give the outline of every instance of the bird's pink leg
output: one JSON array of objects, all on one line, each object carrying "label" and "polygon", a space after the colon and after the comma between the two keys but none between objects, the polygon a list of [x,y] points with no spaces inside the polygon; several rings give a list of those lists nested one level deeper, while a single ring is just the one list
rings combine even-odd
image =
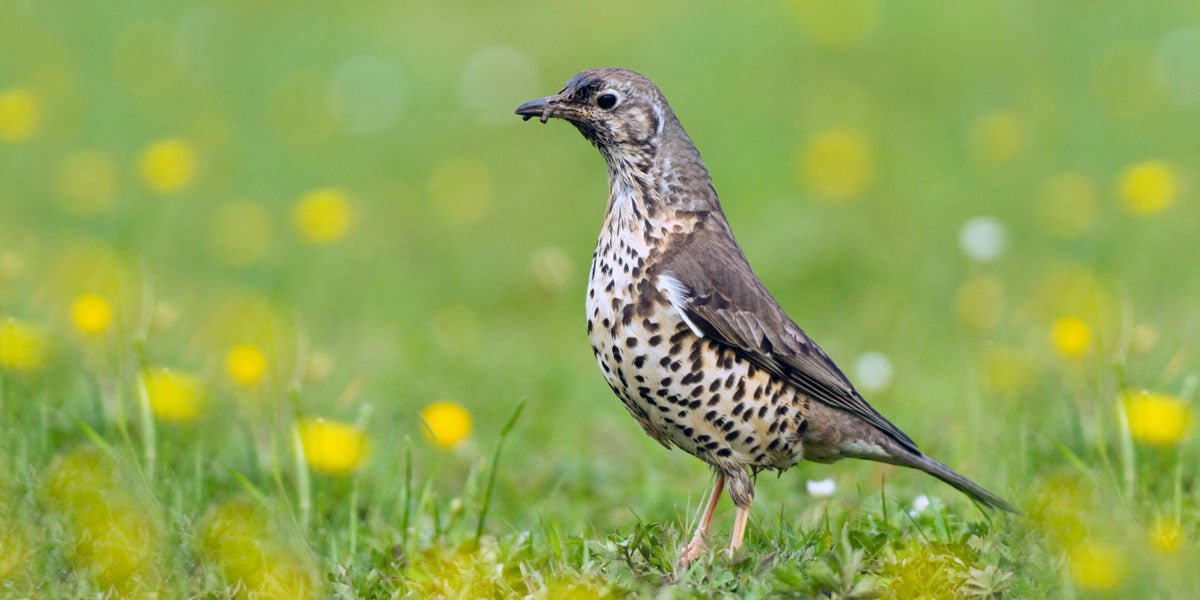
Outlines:
[{"label": "bird's pink leg", "polygon": [[732,558],[736,550],[742,545],[750,509],[749,505],[745,507],[736,507],[736,513],[734,527],[731,536],[731,541],[729,551],[730,558]]},{"label": "bird's pink leg", "polygon": [[705,546],[704,539],[707,535],[719,500],[724,487],[725,477],[723,473],[717,472],[716,479],[707,503],[703,510],[698,526],[690,542],[681,551],[680,560],[681,566],[686,569],[691,563],[699,557]]}]

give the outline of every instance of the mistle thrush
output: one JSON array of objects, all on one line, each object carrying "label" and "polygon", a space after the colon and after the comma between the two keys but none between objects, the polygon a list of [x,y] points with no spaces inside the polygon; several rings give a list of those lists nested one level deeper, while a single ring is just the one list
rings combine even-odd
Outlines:
[{"label": "mistle thrush", "polygon": [[688,564],[700,555],[719,496],[726,485],[737,510],[729,552],[741,546],[754,490],[750,474],[765,469],[785,470],[802,460],[829,463],[848,456],[916,468],[937,477],[987,507],[1016,512],[1010,503],[922,453],[910,438],[868,404],[829,357],[786,314],[752,270],[732,234],[703,161],[660,90],[648,78],[624,69],[596,69],[579,72],[558,94],[524,103],[515,112],[525,118],[561,118],[571,123],[600,150],[607,163],[610,187],[605,217],[591,266],[586,302],[588,336],[606,381],[647,434],[668,448],[675,445],[711,465],[717,475],[693,539],[681,549],[681,563]]}]

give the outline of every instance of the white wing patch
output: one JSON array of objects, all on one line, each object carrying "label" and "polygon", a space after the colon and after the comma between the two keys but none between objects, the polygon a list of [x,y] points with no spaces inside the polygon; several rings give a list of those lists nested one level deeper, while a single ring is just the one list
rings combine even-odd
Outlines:
[{"label": "white wing patch", "polygon": [[697,337],[704,338],[704,334],[686,314],[685,307],[691,301],[688,292],[676,278],[668,274],[659,274],[656,280],[656,288],[665,296],[672,307]]}]

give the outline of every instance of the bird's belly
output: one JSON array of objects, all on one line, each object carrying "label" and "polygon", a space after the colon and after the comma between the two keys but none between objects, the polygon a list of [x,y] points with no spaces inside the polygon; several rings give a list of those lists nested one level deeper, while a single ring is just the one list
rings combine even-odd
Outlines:
[{"label": "bird's belly", "polygon": [[[663,445],[674,445],[714,465],[749,465],[767,468],[787,468],[803,458],[803,438],[807,427],[805,398],[726,347],[697,336],[665,300],[638,303],[636,298],[606,292],[607,282],[602,280],[600,287],[590,286],[587,305],[592,348],[606,381],[644,430]],[[614,284],[615,291],[626,291]]]}]

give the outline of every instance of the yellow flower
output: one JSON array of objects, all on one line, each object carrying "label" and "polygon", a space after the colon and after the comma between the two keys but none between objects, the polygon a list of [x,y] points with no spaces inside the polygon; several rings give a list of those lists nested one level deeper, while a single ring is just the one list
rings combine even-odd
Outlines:
[{"label": "yellow flower", "polygon": [[1187,402],[1179,398],[1163,394],[1144,391],[1138,393],[1125,393],[1123,400],[1126,417],[1131,434],[1135,440],[1147,445],[1164,447],[1174,445],[1181,441],[1188,432],[1192,419],[1192,408]]},{"label": "yellow flower", "polygon": [[143,371],[142,380],[151,410],[156,417],[166,422],[185,423],[192,421],[199,415],[204,403],[203,386],[197,378],[189,375],[173,372],[166,368],[161,367]]},{"label": "yellow flower", "polygon": [[1017,114],[1010,111],[996,111],[980,117],[972,126],[970,144],[978,159],[985,163],[998,164],[1011,161],[1019,152],[1024,142],[1024,128]]},{"label": "yellow flower", "polygon": [[1148,532],[1148,540],[1151,548],[1160,554],[1168,555],[1176,554],[1181,550],[1184,539],[1184,531],[1178,522],[1172,519],[1159,518],[1155,520]]},{"label": "yellow flower", "polygon": [[0,367],[15,371],[34,371],[43,366],[48,348],[48,337],[44,330],[36,326],[29,324],[9,319],[0,323]]},{"label": "yellow flower", "polygon": [[7,142],[18,142],[28,139],[35,133],[40,122],[41,111],[38,98],[30,89],[18,88],[0,92],[0,141]]},{"label": "yellow flower", "polygon": [[313,243],[328,243],[343,237],[350,229],[353,219],[353,213],[348,196],[340,189],[329,188],[312,191],[302,196],[296,205],[293,214],[295,226],[304,238]]},{"label": "yellow flower", "polygon": [[228,584],[240,584],[249,592],[248,597],[259,598],[301,599],[314,597],[320,586],[310,565],[300,555],[290,550],[296,546],[280,539],[271,526],[270,514],[248,499],[236,499],[225,503],[210,507],[202,521],[196,541],[200,555],[207,561],[220,567]]},{"label": "yellow flower", "polygon": [[1179,187],[1177,177],[1171,166],[1161,161],[1147,161],[1132,165],[1122,173],[1119,184],[1120,194],[1126,208],[1130,213],[1143,216],[1158,213],[1170,207],[1175,201]]},{"label": "yellow flower", "polygon": [[195,150],[189,142],[181,139],[169,139],[156,142],[150,145],[142,152],[139,162],[140,174],[147,187],[153,192],[160,194],[178,192],[191,184],[195,175],[197,159]]},{"label": "yellow flower", "polygon": [[267,371],[268,365],[267,357],[260,349],[252,345],[244,344],[235,346],[226,355],[226,369],[229,376],[236,383],[248,386],[256,385],[262,381]]},{"label": "yellow flower", "polygon": [[94,294],[85,294],[76,298],[72,304],[70,311],[71,320],[77,330],[84,335],[95,336],[102,334],[108,330],[113,320],[113,311],[108,302],[101,296]]},{"label": "yellow flower", "polygon": [[865,192],[873,181],[875,170],[875,159],[870,139],[860,132],[849,130],[829,130],[820,133],[809,140],[798,157],[798,174],[817,197],[834,202],[843,202],[856,198]]},{"label": "yellow flower", "polygon": [[1070,569],[1074,580],[1083,589],[1095,592],[1104,592],[1114,590],[1124,581],[1126,558],[1118,547],[1108,544],[1083,542],[1070,551],[1069,556],[1071,565]]},{"label": "yellow flower", "polygon": [[1067,357],[1079,357],[1086,353],[1091,346],[1092,340],[1091,330],[1085,322],[1075,317],[1063,317],[1054,322],[1051,329],[1051,340],[1058,353]]},{"label": "yellow flower", "polygon": [[469,435],[472,427],[472,420],[469,412],[460,405],[447,401],[431,403],[421,411],[421,417],[428,426],[427,437],[432,436],[432,441],[442,448],[451,448],[458,444]]},{"label": "yellow flower", "polygon": [[366,434],[361,428],[342,422],[308,418],[300,421],[297,426],[306,459],[311,468],[319,472],[336,475],[346,474],[361,467],[367,455],[368,445]]}]

